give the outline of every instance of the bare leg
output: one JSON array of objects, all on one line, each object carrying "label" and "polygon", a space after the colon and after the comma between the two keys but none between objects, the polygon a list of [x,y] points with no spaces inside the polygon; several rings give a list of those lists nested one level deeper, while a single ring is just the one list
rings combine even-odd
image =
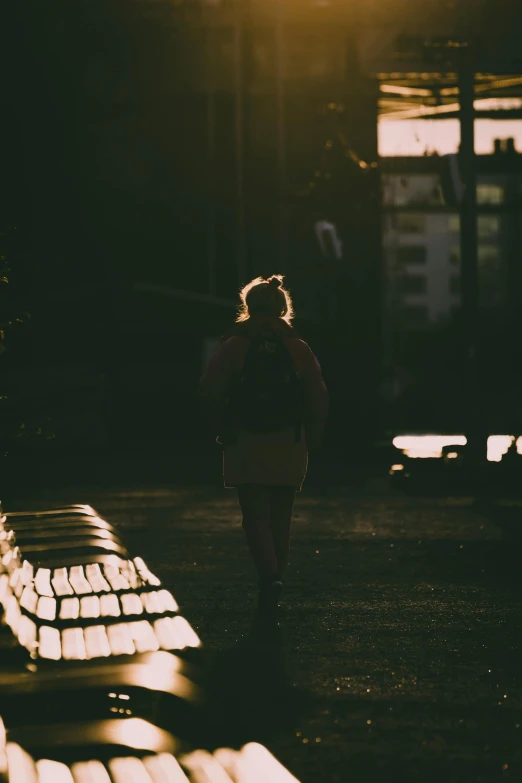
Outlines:
[{"label": "bare leg", "polygon": [[270,521],[270,525],[272,533],[274,548],[277,560],[279,576],[282,577],[288,560],[290,532],[292,513],[296,491],[294,487],[288,486],[276,486],[271,488]]},{"label": "bare leg", "polygon": [[266,485],[242,485],[237,488],[239,501],[243,516],[243,524],[249,548],[260,578],[260,582],[267,582],[278,578],[278,563],[271,526],[271,494],[272,488]]}]

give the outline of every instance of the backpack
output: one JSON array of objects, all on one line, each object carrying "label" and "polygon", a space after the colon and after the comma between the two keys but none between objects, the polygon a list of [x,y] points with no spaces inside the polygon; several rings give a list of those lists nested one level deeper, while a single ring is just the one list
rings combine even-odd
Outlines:
[{"label": "backpack", "polygon": [[302,382],[294,367],[293,358],[285,344],[283,336],[276,334],[261,334],[252,339],[246,354],[240,377],[232,393],[230,401],[230,412],[234,421],[233,429],[254,432],[273,432],[295,426],[296,440],[300,439],[303,417]]}]

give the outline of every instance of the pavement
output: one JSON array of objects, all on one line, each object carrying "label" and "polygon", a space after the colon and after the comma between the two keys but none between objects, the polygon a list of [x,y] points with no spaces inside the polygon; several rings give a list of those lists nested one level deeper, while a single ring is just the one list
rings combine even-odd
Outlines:
[{"label": "pavement", "polygon": [[234,745],[254,738],[264,743],[302,783],[401,781],[408,783],[488,783],[495,781],[522,781],[522,633],[521,597],[522,501],[478,505],[470,497],[408,497],[367,487],[355,492],[313,487],[300,493],[296,502],[290,563],[277,627],[261,627],[255,622],[256,580],[244,540],[234,491],[213,487],[143,486],[53,490],[30,502],[31,507],[69,502],[89,503],[123,532],[127,542],[167,584],[204,643],[202,658],[210,697],[209,708],[214,733],[209,743]]}]

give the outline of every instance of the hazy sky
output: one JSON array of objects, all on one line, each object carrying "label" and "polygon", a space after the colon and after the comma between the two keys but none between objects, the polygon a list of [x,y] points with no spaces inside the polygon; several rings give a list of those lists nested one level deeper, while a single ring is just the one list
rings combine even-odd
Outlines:
[{"label": "hazy sky", "polygon": [[[387,120],[381,119],[379,123],[379,154],[383,156],[406,155],[423,155],[427,147],[431,151],[436,151],[442,154],[456,152],[459,141],[459,123],[458,119],[438,120]],[[476,121],[476,152],[481,155],[493,152],[494,138],[503,138],[514,137],[517,151],[522,152],[522,120],[496,120],[482,119]]]}]

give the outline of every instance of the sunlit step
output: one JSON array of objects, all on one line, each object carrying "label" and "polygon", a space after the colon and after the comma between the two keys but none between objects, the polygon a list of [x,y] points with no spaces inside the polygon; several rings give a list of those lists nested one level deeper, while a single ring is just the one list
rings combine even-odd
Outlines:
[{"label": "sunlit step", "polygon": [[15,743],[8,743],[6,748],[7,764],[10,783],[300,783],[264,746],[257,743],[249,743],[238,751],[222,747],[212,754],[203,750],[196,750],[177,759],[170,753],[160,753],[143,757],[129,755],[110,758],[105,764],[96,759],[76,762],[69,766],[61,762],[44,758],[35,762],[31,755]]}]

